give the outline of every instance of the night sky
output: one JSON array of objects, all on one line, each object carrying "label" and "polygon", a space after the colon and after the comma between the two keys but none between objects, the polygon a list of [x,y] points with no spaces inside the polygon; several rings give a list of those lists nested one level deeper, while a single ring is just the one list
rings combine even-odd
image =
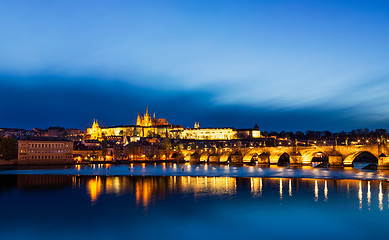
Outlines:
[{"label": "night sky", "polygon": [[201,127],[223,127],[252,128],[257,122],[261,130],[329,130],[334,131],[358,128],[389,128],[389,1],[385,0],[278,0],[234,1],[187,0],[183,1],[155,0],[124,1],[74,0],[60,1],[0,0],[0,127],[27,128],[57,126],[83,129],[90,126],[96,117],[101,125],[135,124],[137,113],[145,111],[146,106],[159,117],[166,118],[170,123],[191,127],[199,120]]}]

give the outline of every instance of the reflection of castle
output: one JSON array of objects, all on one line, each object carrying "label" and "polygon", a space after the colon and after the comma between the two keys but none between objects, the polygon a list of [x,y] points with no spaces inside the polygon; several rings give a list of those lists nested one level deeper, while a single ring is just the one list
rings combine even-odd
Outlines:
[{"label": "reflection of castle", "polygon": [[155,117],[155,112],[152,118],[147,108],[145,114],[140,115],[138,114],[136,125],[126,125],[103,127],[99,127],[98,122],[95,120],[91,128],[86,129],[90,139],[97,139],[101,140],[105,137],[109,139],[111,137],[119,136],[138,137],[152,137],[156,136],[165,137],[169,137],[171,130],[183,129],[181,125],[171,125],[165,118],[157,119]]}]

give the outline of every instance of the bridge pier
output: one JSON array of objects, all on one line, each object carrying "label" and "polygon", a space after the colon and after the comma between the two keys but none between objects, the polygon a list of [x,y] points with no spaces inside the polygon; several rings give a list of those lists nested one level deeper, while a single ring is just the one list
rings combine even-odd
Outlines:
[{"label": "bridge pier", "polygon": [[276,164],[274,165],[278,164],[279,158],[281,156],[277,155],[270,155],[269,158],[269,163],[272,164]]},{"label": "bridge pier", "polygon": [[243,162],[243,156],[239,154],[232,154],[231,157],[231,163],[232,163],[239,164],[237,163],[242,164]]},{"label": "bridge pier", "polygon": [[190,163],[193,164],[199,164],[200,162],[200,154],[199,154],[196,152],[190,155]]},{"label": "bridge pier", "polygon": [[298,153],[294,153],[296,154],[290,154],[289,157],[289,161],[290,161],[289,165],[292,166],[301,166],[302,164],[302,155]]},{"label": "bridge pier", "polygon": [[263,165],[268,165],[270,162],[269,156],[267,155],[262,155],[258,156],[258,164]]},{"label": "bridge pier", "polygon": [[378,161],[378,168],[381,169],[389,169],[389,157],[383,154],[379,156]]},{"label": "bridge pier", "polygon": [[219,163],[219,156],[217,155],[210,155],[209,158],[209,163]]},{"label": "bridge pier", "polygon": [[343,167],[343,156],[339,155],[329,155],[328,158],[329,166],[332,167]]}]

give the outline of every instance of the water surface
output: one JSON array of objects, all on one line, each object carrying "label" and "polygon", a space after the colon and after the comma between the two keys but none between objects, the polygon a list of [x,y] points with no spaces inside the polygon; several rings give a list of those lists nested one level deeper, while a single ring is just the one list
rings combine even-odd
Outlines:
[{"label": "water surface", "polygon": [[0,175],[0,223],[1,239],[185,239],[360,239],[386,237],[385,231],[389,226],[389,183],[384,180],[308,179],[302,178],[223,177],[201,176],[123,176],[60,175],[6,174]]},{"label": "water surface", "polygon": [[349,167],[339,169],[335,168],[325,169],[327,168],[314,168],[307,166],[294,168],[273,166],[269,167],[244,165],[240,166],[203,164],[195,165],[189,164],[164,163],[160,164],[125,164],[121,165],[103,164],[85,165],[55,166],[47,167],[39,166],[35,167],[3,168],[3,170],[0,169],[0,174],[27,174],[56,175],[83,175],[104,176],[108,175],[115,176],[192,176],[239,177],[265,177],[270,178],[274,177],[279,178],[311,178],[334,179],[352,179],[375,180],[389,180],[389,170],[369,170],[357,169]]}]

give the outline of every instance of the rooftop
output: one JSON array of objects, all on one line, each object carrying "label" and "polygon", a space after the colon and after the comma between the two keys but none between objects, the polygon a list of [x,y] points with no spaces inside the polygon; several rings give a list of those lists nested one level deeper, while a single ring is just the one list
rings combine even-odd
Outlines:
[{"label": "rooftop", "polygon": [[60,137],[43,137],[31,136],[27,136],[29,137],[24,137],[19,139],[18,141],[61,141],[72,142],[72,141],[66,138]]}]

